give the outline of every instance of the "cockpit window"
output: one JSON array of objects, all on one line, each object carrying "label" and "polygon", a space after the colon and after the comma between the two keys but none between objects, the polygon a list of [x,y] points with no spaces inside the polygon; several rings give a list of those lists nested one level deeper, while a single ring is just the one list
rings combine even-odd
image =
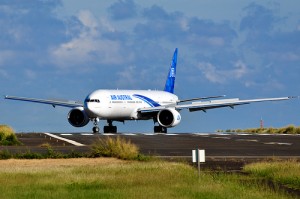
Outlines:
[{"label": "cockpit window", "polygon": [[85,102],[95,102],[100,103],[100,100],[98,99],[86,99]]}]

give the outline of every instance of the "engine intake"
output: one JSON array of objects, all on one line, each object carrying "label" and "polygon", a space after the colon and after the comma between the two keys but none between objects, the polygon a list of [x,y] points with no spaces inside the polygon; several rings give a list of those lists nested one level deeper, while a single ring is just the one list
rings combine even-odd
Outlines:
[{"label": "engine intake", "polygon": [[89,120],[89,118],[85,112],[83,108],[75,108],[71,110],[68,115],[68,121],[72,126],[77,127],[82,127],[88,124]]},{"label": "engine intake", "polygon": [[179,112],[178,111],[174,109],[169,108],[159,111],[159,112],[157,116],[157,120],[160,125],[164,127],[173,127],[179,124],[181,120],[181,116]]}]

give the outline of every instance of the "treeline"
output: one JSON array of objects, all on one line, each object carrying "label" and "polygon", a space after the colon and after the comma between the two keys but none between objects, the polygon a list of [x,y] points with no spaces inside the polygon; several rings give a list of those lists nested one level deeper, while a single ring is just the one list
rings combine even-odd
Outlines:
[{"label": "treeline", "polygon": [[217,130],[217,132],[223,132],[232,133],[230,132],[237,133],[249,133],[266,134],[300,134],[300,127],[297,127],[293,125],[290,125],[285,127],[279,128],[275,128],[271,127],[267,128],[256,128],[238,129],[228,129],[224,131],[225,130]]}]

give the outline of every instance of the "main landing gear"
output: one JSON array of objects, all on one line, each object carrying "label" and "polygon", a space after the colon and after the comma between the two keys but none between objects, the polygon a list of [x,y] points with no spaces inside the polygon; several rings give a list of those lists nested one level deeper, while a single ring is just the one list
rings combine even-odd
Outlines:
[{"label": "main landing gear", "polygon": [[106,133],[117,133],[117,126],[113,126],[112,124],[112,120],[107,120],[107,122],[108,126],[104,126],[103,132]]},{"label": "main landing gear", "polygon": [[167,128],[162,126],[154,126],[154,133],[167,133]]}]

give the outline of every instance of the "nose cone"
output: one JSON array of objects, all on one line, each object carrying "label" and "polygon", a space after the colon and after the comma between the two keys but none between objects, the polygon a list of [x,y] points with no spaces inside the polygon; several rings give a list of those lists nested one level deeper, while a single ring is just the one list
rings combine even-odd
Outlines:
[{"label": "nose cone", "polygon": [[90,95],[88,96],[87,96],[84,102],[84,109],[87,114],[90,118],[97,117],[97,116],[94,103],[92,102],[91,101]]}]

